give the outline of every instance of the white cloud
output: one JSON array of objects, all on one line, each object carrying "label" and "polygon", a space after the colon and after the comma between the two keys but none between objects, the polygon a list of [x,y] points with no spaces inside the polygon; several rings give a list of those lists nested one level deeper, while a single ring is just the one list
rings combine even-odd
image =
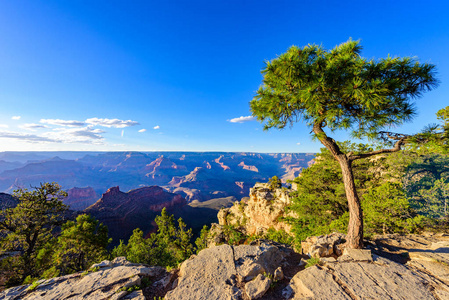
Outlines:
[{"label": "white cloud", "polygon": [[295,144],[300,145],[302,144],[299,142]]},{"label": "white cloud", "polygon": [[142,133],[148,131],[145,129],[141,129],[137,131],[140,133]]},{"label": "white cloud", "polygon": [[92,125],[96,125],[105,127],[122,128],[138,125],[140,125],[138,122],[130,120],[109,119],[105,118],[91,118],[84,121],[87,123]]},{"label": "white cloud", "polygon": [[30,134],[12,132],[0,131],[0,138],[13,139],[31,143],[47,143],[51,142],[56,143],[62,142],[48,137],[47,137]]},{"label": "white cloud", "polygon": [[40,122],[41,123],[53,125],[63,126],[74,127],[81,127],[85,125],[85,123],[80,121],[72,120],[51,119],[41,119]]},{"label": "white cloud", "polygon": [[7,128],[10,127],[6,124],[0,124],[0,128]]},{"label": "white cloud", "polygon": [[245,122],[252,121],[256,120],[256,118],[252,116],[241,116],[241,117],[230,119],[232,120],[228,120],[229,122],[234,123],[241,123]]},{"label": "white cloud", "polygon": [[160,127],[159,125],[158,125],[156,126],[155,126],[152,128],[156,130],[161,128]]},{"label": "white cloud", "polygon": [[81,128],[55,128],[52,132],[48,132],[43,135],[45,136],[54,139],[58,140],[65,143],[72,143],[95,144],[104,144],[104,138],[101,134],[106,132],[100,129],[94,129],[89,126]]},{"label": "white cloud", "polygon": [[121,137],[124,137],[124,130],[122,130],[121,133]]},{"label": "white cloud", "polygon": [[21,116],[12,116],[12,118],[10,119],[15,120],[20,120]]},{"label": "white cloud", "polygon": [[23,129],[34,131],[37,129],[50,128],[50,127],[45,125],[32,123],[28,123],[18,126]]}]

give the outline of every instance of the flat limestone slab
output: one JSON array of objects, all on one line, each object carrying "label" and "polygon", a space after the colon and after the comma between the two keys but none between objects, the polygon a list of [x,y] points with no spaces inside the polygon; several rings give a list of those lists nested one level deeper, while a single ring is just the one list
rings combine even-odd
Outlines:
[{"label": "flat limestone slab", "polygon": [[75,300],[82,299],[104,299],[117,298],[117,292],[120,288],[140,285],[141,281],[141,276],[152,276],[161,271],[161,267],[149,267],[141,265],[119,265],[115,267],[105,267],[95,272],[81,273],[77,273],[41,281],[34,291],[27,290],[29,286],[21,286],[6,290],[0,293],[0,299],[9,300],[16,300],[20,299],[31,300],[46,300],[71,299]]},{"label": "flat limestone slab", "polygon": [[169,300],[177,299],[194,300],[203,300],[238,299],[240,295],[240,291],[228,283],[232,276],[236,274],[233,250],[231,246],[225,244],[220,246],[202,250],[198,255],[193,258],[187,260],[181,265],[180,274],[178,285],[175,289],[167,293],[164,299]]},{"label": "flat limestone slab", "polygon": [[327,299],[338,300],[351,300],[351,298],[347,295],[343,289],[333,278],[332,274],[323,269],[316,266],[314,266],[297,273],[291,280],[289,286],[292,291],[293,298],[289,299],[312,299],[323,300]]},{"label": "flat limestone slab", "polygon": [[286,291],[290,288],[290,293],[286,293],[286,299],[330,299],[334,300],[353,299],[434,299],[448,299],[449,287],[429,277],[425,274],[421,274],[403,265],[382,258],[371,263],[363,262],[343,262],[328,264],[324,267],[314,266],[299,272],[292,279]]},{"label": "flat limestone slab", "polygon": [[338,258],[338,261],[344,262],[344,261],[365,262],[372,262],[373,260],[371,252],[371,250],[365,249],[353,249],[345,248],[343,252],[343,255]]}]

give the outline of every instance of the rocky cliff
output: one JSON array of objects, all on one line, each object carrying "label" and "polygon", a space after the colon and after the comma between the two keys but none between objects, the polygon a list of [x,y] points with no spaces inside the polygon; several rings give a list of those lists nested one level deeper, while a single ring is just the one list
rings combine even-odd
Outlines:
[{"label": "rocky cliff", "polygon": [[18,204],[18,200],[16,198],[9,194],[4,193],[0,193],[0,210],[1,210],[14,207]]},{"label": "rocky cliff", "polygon": [[110,235],[113,239],[114,244],[118,243],[119,239],[127,240],[135,228],[140,228],[144,233],[148,233],[154,229],[152,223],[156,215],[165,207],[170,213],[174,208],[178,209],[187,204],[185,199],[181,196],[167,191],[160,187],[156,186],[145,187],[125,192],[120,191],[119,186],[108,189],[96,203],[84,210],[84,212],[92,215],[108,226]]},{"label": "rocky cliff", "polygon": [[64,204],[68,205],[71,209],[77,211],[81,211],[93,204],[99,199],[95,191],[92,187],[88,187],[82,188],[75,187],[68,190],[67,191],[68,196],[63,199]]},{"label": "rocky cliff", "polygon": [[254,187],[250,189],[249,198],[236,203],[231,208],[224,208],[219,211],[218,216],[219,224],[213,227],[229,225],[233,226],[248,235],[256,235],[261,236],[266,233],[268,229],[283,230],[289,234],[292,227],[281,219],[288,216],[293,216],[292,213],[287,213],[286,208],[291,202],[290,194],[291,190],[283,188],[273,189],[267,183],[257,183]]}]

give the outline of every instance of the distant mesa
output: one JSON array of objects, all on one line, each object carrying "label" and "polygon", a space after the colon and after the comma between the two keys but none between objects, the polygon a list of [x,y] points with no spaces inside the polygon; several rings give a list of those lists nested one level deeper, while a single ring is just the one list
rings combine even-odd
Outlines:
[{"label": "distant mesa", "polygon": [[256,172],[258,172],[258,168],[256,166],[248,165],[246,165],[243,161],[237,165],[240,167],[242,167],[242,169],[251,171]]},{"label": "distant mesa", "polygon": [[180,195],[169,192],[158,186],[143,187],[125,192],[120,191],[119,185],[108,189],[97,202],[96,202],[83,211],[92,215],[108,226],[114,245],[118,243],[120,239],[127,240],[132,233],[134,228],[140,228],[146,234],[155,228],[151,223],[157,214],[165,207],[170,211],[174,211],[181,208],[187,204],[186,200]]},{"label": "distant mesa", "polygon": [[219,160],[223,159],[224,155],[221,155],[220,157],[214,160],[215,162],[221,166],[222,169],[226,171],[226,170],[230,170],[230,167],[226,165],[222,162]]},{"label": "distant mesa", "polygon": [[93,204],[99,199],[95,191],[92,187],[88,187],[82,188],[75,187],[67,190],[68,196],[63,199],[64,204],[68,205],[72,210],[81,211]]}]

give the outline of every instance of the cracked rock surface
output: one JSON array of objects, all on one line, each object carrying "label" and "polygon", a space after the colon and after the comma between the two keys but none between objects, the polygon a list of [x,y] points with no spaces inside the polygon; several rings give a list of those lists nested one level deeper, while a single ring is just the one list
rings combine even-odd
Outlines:
[{"label": "cracked rock surface", "polygon": [[[378,237],[370,247],[374,254],[371,259],[367,259],[368,250],[349,250],[335,262],[331,263],[323,260],[324,265],[316,265],[297,273],[291,280],[289,285],[284,290],[283,295],[285,299],[375,299],[434,299],[438,300],[449,299],[449,236],[430,234],[423,235],[409,235],[405,236],[393,235]],[[405,257],[409,257],[402,264],[380,256],[376,254],[384,254],[390,258],[399,261]]]},{"label": "cracked rock surface", "polygon": [[273,274],[279,267],[286,253],[277,246],[268,244],[262,242],[257,245],[250,245],[230,246],[226,244],[202,250],[197,256],[193,256],[181,265],[177,288],[167,293],[164,299],[171,300],[177,299],[181,300],[191,300],[234,299],[257,299],[263,296],[270,287],[271,280],[261,274]]},{"label": "cracked rock surface", "polygon": [[41,280],[35,289],[30,288],[31,285],[25,285],[11,288],[0,293],[0,299],[11,300],[23,299],[28,300],[40,299],[44,300],[63,299],[131,299],[138,300],[145,299],[141,291],[130,293],[120,290],[135,286],[140,286],[142,277],[152,278],[160,275],[166,272],[164,268],[158,267],[150,267],[139,264],[133,264],[120,257],[110,262],[105,261],[102,268],[97,271],[78,273],[46,280]]}]

